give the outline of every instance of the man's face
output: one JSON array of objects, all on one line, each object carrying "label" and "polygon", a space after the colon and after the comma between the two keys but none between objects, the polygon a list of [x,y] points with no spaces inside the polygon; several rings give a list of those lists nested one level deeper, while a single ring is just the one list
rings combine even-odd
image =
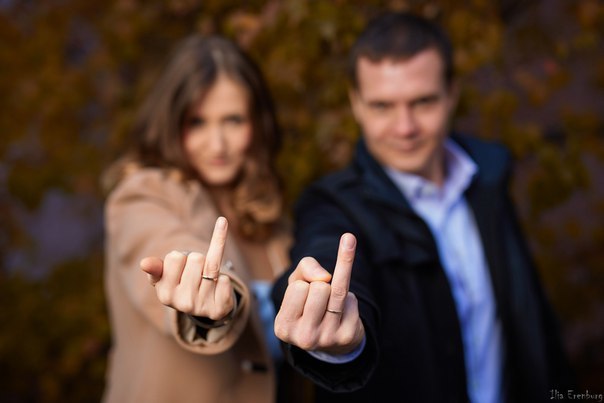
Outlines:
[{"label": "man's face", "polygon": [[427,49],[408,59],[402,60],[385,59],[374,63],[366,58],[360,58],[357,62],[358,89],[349,92],[354,115],[362,130],[368,149],[377,161],[384,166],[408,173],[417,174],[439,185],[444,181],[443,152],[443,144],[448,132],[449,118],[456,104],[456,91],[445,82],[443,61],[435,49]]}]

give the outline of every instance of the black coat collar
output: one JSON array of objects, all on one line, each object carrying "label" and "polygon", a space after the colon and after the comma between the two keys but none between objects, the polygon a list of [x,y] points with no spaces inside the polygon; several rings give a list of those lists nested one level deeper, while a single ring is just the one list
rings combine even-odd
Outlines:
[{"label": "black coat collar", "polygon": [[[413,211],[408,201],[369,152],[362,137],[358,142],[352,167],[354,174],[361,182],[362,195],[368,206],[373,206],[377,215],[381,216],[381,222],[391,230],[381,232],[398,234],[405,242],[384,235],[375,248],[374,253],[379,260],[403,259],[412,267],[439,267],[436,245],[428,225]],[[504,294],[504,281],[499,281],[505,277],[505,252],[500,244],[500,225],[498,218],[507,198],[506,187],[511,158],[505,149],[464,135],[452,133],[450,138],[464,149],[477,165],[478,171],[465,195],[467,201],[475,216],[492,278],[497,299],[501,300]]]}]

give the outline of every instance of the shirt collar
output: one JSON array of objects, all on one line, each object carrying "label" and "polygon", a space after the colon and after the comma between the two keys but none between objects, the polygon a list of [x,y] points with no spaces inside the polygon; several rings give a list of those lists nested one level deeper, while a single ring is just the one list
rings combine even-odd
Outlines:
[{"label": "shirt collar", "polygon": [[433,183],[417,175],[399,171],[385,166],[385,171],[412,205],[416,201],[427,198],[435,198],[445,201],[445,199],[455,199],[461,195],[469,186],[474,176],[478,170],[477,166],[465,151],[451,139],[446,139],[444,143],[446,170],[446,174],[445,181],[441,189]]}]

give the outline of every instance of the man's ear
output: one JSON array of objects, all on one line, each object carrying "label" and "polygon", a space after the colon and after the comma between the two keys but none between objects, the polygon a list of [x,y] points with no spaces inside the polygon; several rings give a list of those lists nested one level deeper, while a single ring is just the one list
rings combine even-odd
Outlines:
[{"label": "man's ear", "polygon": [[358,90],[351,87],[349,87],[348,92],[349,99],[351,107],[352,112],[355,119],[355,120],[360,121],[360,117],[362,105],[362,101],[358,92]]},{"label": "man's ear", "polygon": [[450,115],[454,114],[458,104],[460,93],[460,85],[459,80],[455,79],[449,84],[448,93],[449,91]]}]

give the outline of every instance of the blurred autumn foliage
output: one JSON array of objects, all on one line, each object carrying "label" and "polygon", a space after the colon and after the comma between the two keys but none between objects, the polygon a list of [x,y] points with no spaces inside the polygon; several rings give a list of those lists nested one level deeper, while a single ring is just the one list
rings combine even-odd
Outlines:
[{"label": "blurred autumn foliage", "polygon": [[177,40],[193,31],[222,33],[240,42],[262,66],[277,101],[279,115],[287,137],[279,163],[287,186],[287,200],[291,203],[308,181],[346,163],[358,133],[348,107],[344,67],[348,48],[368,18],[383,9],[410,9],[439,20],[449,29],[458,51],[456,63],[463,85],[456,125],[461,130],[507,143],[518,160],[513,192],[548,294],[560,316],[568,350],[583,388],[604,393],[604,105],[604,4],[597,0],[431,0],[331,0],[236,1],[232,0],[173,0],[146,2],[139,0],[0,0],[0,229],[0,402],[85,402],[98,400],[103,389],[106,354],[110,342],[103,295],[103,270],[102,195],[99,188],[99,172],[122,148],[137,104],[153,82],[166,55]]}]

